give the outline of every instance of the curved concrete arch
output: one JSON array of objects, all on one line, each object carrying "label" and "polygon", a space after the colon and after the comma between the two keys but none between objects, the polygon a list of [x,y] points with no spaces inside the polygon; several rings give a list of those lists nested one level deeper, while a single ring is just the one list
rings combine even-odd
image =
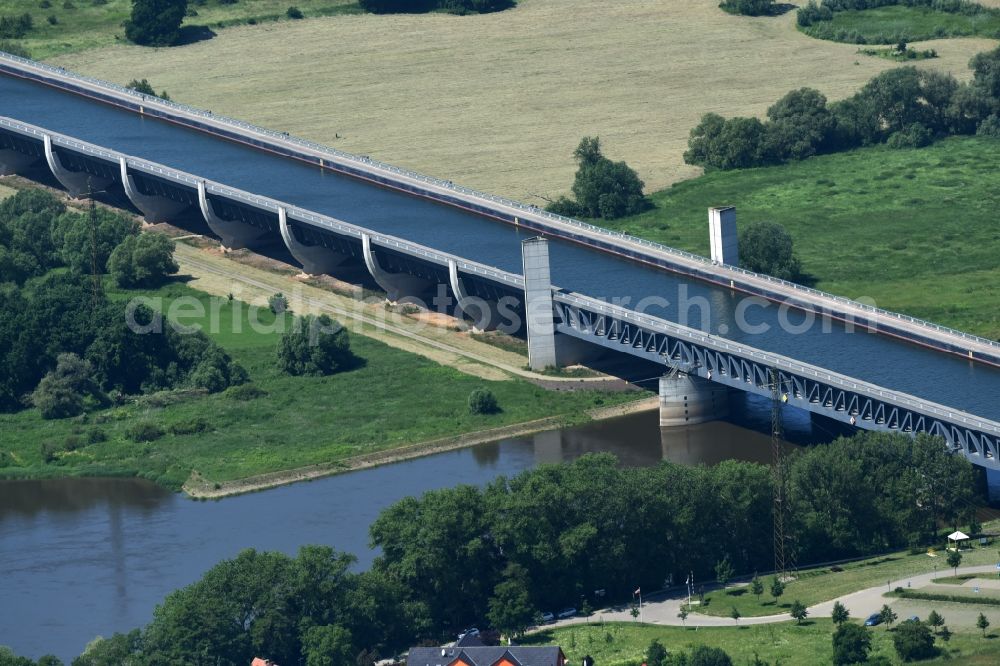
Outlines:
[{"label": "curved concrete arch", "polygon": [[408,294],[418,293],[427,289],[430,285],[428,281],[422,278],[402,273],[389,273],[382,268],[373,252],[370,234],[362,234],[363,253],[366,267],[378,286],[385,291],[390,302],[395,302]]},{"label": "curved concrete arch", "polygon": [[216,215],[211,203],[207,198],[206,186],[204,181],[199,181],[198,186],[199,206],[205,220],[209,227],[216,235],[220,236],[223,247],[230,250],[240,249],[249,247],[262,236],[264,232],[252,226],[235,221],[226,220]]},{"label": "curved concrete arch", "polygon": [[105,178],[94,176],[85,172],[76,172],[68,170],[63,166],[59,157],[54,151],[50,134],[44,134],[43,139],[46,160],[53,175],[57,180],[70,194],[74,198],[81,198],[90,192],[104,189],[111,181]]},{"label": "curved concrete arch", "polygon": [[310,246],[302,243],[296,239],[287,219],[287,212],[284,207],[280,207],[278,213],[280,234],[291,255],[302,264],[304,273],[315,275],[329,273],[346,261],[349,257],[322,246]]},{"label": "curved concrete arch", "polygon": [[146,195],[139,191],[132,176],[128,175],[127,158],[123,156],[119,158],[121,179],[125,192],[129,199],[143,214],[146,221],[150,223],[165,222],[186,208],[187,204],[155,195]]},{"label": "curved concrete arch", "polygon": [[25,170],[39,159],[33,156],[24,154],[14,150],[4,149],[0,151],[0,176],[5,176],[12,175]]},{"label": "curved concrete arch", "polygon": [[499,325],[500,317],[496,303],[477,297],[469,296],[459,275],[456,261],[450,258],[448,262],[450,287],[456,299],[457,310],[456,314],[461,317],[467,314],[472,318],[474,330],[493,330]]}]

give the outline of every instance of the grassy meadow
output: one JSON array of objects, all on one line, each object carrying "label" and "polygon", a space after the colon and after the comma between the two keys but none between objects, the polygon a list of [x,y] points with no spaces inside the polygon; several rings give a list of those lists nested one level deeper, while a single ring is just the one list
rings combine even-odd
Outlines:
[{"label": "grassy meadow", "polygon": [[708,256],[707,207],[735,203],[740,225],[766,220],[783,224],[794,239],[796,251],[817,288],[849,297],[871,297],[880,306],[996,339],[1000,338],[1000,292],[995,287],[1000,276],[995,250],[1000,239],[995,212],[1000,203],[1000,140],[957,136],[921,149],[895,150],[882,146],[814,158],[782,166],[710,173],[653,194],[654,211],[602,225]]},{"label": "grassy meadow", "polygon": [[[0,477],[16,478],[77,475],[138,475],[178,489],[195,469],[207,482],[220,482],[311,465],[343,462],[349,458],[420,442],[558,415],[569,421],[586,419],[586,409],[636,398],[631,394],[549,391],[519,380],[487,382],[360,335],[351,336],[352,349],[363,361],[361,367],[326,377],[289,377],[275,366],[276,345],[288,316],[278,319],[266,309],[257,311],[255,330],[248,307],[240,301],[217,300],[177,282],[153,292],[140,292],[159,300],[165,310],[178,297],[194,297],[204,305],[204,315],[179,318],[182,325],[200,325],[248,370],[252,382],[267,394],[244,400],[225,392],[213,395],[166,393],[141,398],[138,402],[62,420],[43,420],[34,408],[0,416],[0,451],[4,451]],[[484,385],[494,392],[503,411],[495,415],[470,415],[467,405],[469,392]],[[129,438],[128,429],[141,422],[154,423],[167,433],[155,441],[139,443]],[[53,461],[46,463],[41,452],[45,443],[58,449]],[[113,298],[130,298],[134,292],[113,292]],[[210,325],[213,309],[217,312],[218,328]]]},{"label": "grassy meadow", "polygon": [[[759,599],[743,587],[712,591],[705,595],[705,605],[696,609],[698,613],[730,618],[731,608],[736,607],[744,617],[772,615],[789,611],[793,602],[798,600],[808,607],[863,589],[892,583],[883,590],[888,592],[910,576],[938,571],[944,575],[951,572],[945,560],[945,552],[941,549],[934,558],[925,553],[911,554],[905,551],[844,564],[836,571],[829,567],[805,569],[796,572],[796,579],[787,583],[784,593],[776,600],[770,595],[770,577],[761,577],[765,589]],[[963,551],[962,567],[997,563],[998,551],[995,545]],[[979,574],[980,577],[991,577],[991,574]]]},{"label": "grassy meadow", "polygon": [[[647,647],[653,639],[659,640],[670,653],[689,650],[698,645],[722,648],[731,656],[735,665],[752,664],[755,656],[768,664],[824,666],[832,663],[832,636],[834,628],[830,618],[808,619],[798,626],[793,622],[762,625],[714,628],[692,628],[620,623],[601,624],[595,620],[592,624],[545,630],[526,637],[522,644],[559,644],[568,658],[568,663],[581,663],[584,656],[589,655],[601,666],[637,666],[642,663]],[[958,659],[963,664],[982,666],[995,664],[1000,650],[995,631],[984,638],[975,627],[950,627],[954,633],[949,642],[936,641],[941,652],[937,658],[919,662],[923,664],[943,663]],[[885,655],[892,664],[901,664],[892,644],[892,632],[880,627],[872,631],[872,655]]]},{"label": "grassy meadow", "polygon": [[[34,28],[25,39],[16,40],[28,49],[33,58],[44,59],[55,55],[111,46],[124,40],[123,22],[130,17],[132,0],[46,0],[27,0],[5,0],[0,11],[4,15],[19,15],[27,12],[32,15]],[[285,14],[290,5],[298,7],[306,18],[347,13],[360,13],[361,9],[355,0],[239,0],[231,4],[225,4],[215,0],[188,0],[189,12],[183,24],[191,33],[193,28],[204,27],[211,30],[234,25],[289,20]],[[56,22],[52,23],[49,17],[55,17]]]},{"label": "grassy meadow", "polygon": [[[689,133],[706,111],[728,115],[759,114],[790,89],[814,85],[834,100],[850,95],[873,75],[897,64],[857,54],[857,46],[814,39],[796,30],[794,11],[780,17],[736,17],[718,9],[718,0],[637,0],[619,4],[602,0],[524,0],[513,9],[489,15],[349,15],[220,29],[216,38],[177,48],[155,49],[119,44],[53,58],[55,64],[120,83],[142,77],[177,100],[489,191],[540,204],[569,190],[576,167],[571,154],[583,135],[600,135],[609,157],[635,166],[650,192],[701,172],[681,160]],[[967,39],[924,43],[941,55],[919,65],[967,77],[967,62],[976,53],[992,47],[991,40]]]},{"label": "grassy meadow", "polygon": [[803,28],[804,33],[819,37],[839,39],[838,33],[862,36],[867,43],[890,43],[902,39],[913,41],[962,36],[982,36],[994,38],[1000,36],[1000,13],[969,15],[939,11],[928,7],[911,7],[896,5],[864,10],[855,10],[835,13],[832,20],[820,22],[811,27]]}]

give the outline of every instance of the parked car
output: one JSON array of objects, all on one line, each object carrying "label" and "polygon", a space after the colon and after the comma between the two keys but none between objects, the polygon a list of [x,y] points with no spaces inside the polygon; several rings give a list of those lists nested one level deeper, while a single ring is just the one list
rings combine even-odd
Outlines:
[{"label": "parked car", "polygon": [[909,621],[916,622],[920,622],[920,618],[916,615],[912,615],[906,620]]},{"label": "parked car", "polygon": [[577,608],[565,608],[558,613],[557,617],[560,619],[565,619],[573,617],[577,615]]},{"label": "parked car", "polygon": [[864,625],[867,626],[875,626],[881,623],[881,615],[878,613],[874,613],[865,620]]},{"label": "parked car", "polygon": [[556,619],[552,612],[544,612],[540,614],[542,624],[547,624],[552,622]]},{"label": "parked car", "polygon": [[457,636],[457,640],[461,640],[467,636],[478,636],[480,633],[479,628],[469,628],[464,631]]}]

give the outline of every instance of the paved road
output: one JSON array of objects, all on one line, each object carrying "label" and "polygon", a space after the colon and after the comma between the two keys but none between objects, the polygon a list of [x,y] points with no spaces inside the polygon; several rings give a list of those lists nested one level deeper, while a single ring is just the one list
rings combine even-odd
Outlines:
[{"label": "paved road", "polygon": [[[678,616],[681,607],[687,600],[687,596],[671,596],[642,604],[642,621],[651,624],[698,627],[735,626],[735,622],[730,618],[691,613],[684,624]],[[882,597],[890,589],[885,585],[879,585],[808,607],[809,617],[829,617],[835,602],[840,600],[855,618],[864,618],[878,611],[887,603],[891,605],[899,600]],[[891,588],[910,586],[914,588],[929,584],[933,578],[949,575],[950,570],[943,570],[891,581]],[[590,617],[588,622],[601,621],[633,622],[629,607],[615,609],[611,608],[598,611]],[[739,625],[774,623],[792,620],[788,613],[773,615],[740,618]],[[994,565],[959,568],[958,573],[997,573]],[[578,617],[557,622],[554,626],[563,626],[586,623],[588,619]]]}]

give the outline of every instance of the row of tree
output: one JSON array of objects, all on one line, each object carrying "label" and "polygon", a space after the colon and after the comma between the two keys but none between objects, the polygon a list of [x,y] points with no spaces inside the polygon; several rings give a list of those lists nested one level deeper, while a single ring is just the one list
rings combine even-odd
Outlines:
[{"label": "row of tree", "polygon": [[359,0],[359,4],[366,11],[379,14],[396,13],[421,13],[440,10],[458,14],[475,13],[489,13],[507,9],[515,5],[515,0]]},{"label": "row of tree", "polygon": [[95,266],[108,268],[114,280],[123,287],[152,286],[177,269],[171,240],[156,234],[140,234],[133,219],[102,210],[92,210],[90,215],[67,211],[63,204],[42,190],[24,190],[0,204],[0,409],[13,410],[34,403],[47,418],[75,415],[92,402],[104,403],[118,396],[188,385],[215,391],[246,381],[246,372],[203,333],[182,335],[160,321],[161,315],[142,305],[136,307],[106,298],[100,280],[86,279]]},{"label": "row of tree", "polygon": [[892,69],[873,78],[858,93],[844,100],[830,104],[818,90],[806,88],[790,92],[768,109],[766,123],[754,118],[737,117],[726,119],[714,113],[706,114],[692,131],[684,160],[689,163],[717,169],[746,168],[803,159],[815,154],[836,152],[885,142],[898,147],[927,145],[938,136],[979,134],[1000,136],[1000,48],[976,55],[970,62],[974,80],[961,84],[951,75],[909,67]]},{"label": "row of tree", "polygon": [[[302,547],[297,557],[249,550],[212,568],[200,581],[168,596],[145,629],[94,643],[73,666],[149,665],[195,663],[240,666],[263,654],[280,663],[303,663],[313,666],[364,664],[425,641],[435,644],[453,630],[486,620],[507,635],[517,635],[533,622],[538,610],[579,604],[606,589],[606,601],[629,598],[635,587],[659,588],[666,578],[710,580],[716,562],[725,559],[737,574],[767,569],[772,561],[772,476],[767,466],[731,461],[712,467],[688,467],[665,462],[651,469],[622,469],[611,454],[588,455],[572,463],[542,466],[510,478],[500,477],[485,488],[460,486],[402,500],[384,511],[371,526],[371,545],[382,550],[369,572],[352,571],[353,557],[322,546]],[[789,475],[790,529],[799,563],[879,552],[933,536],[939,524],[953,525],[974,509],[971,463],[948,453],[940,438],[868,433],[804,451],[792,459]]]}]

